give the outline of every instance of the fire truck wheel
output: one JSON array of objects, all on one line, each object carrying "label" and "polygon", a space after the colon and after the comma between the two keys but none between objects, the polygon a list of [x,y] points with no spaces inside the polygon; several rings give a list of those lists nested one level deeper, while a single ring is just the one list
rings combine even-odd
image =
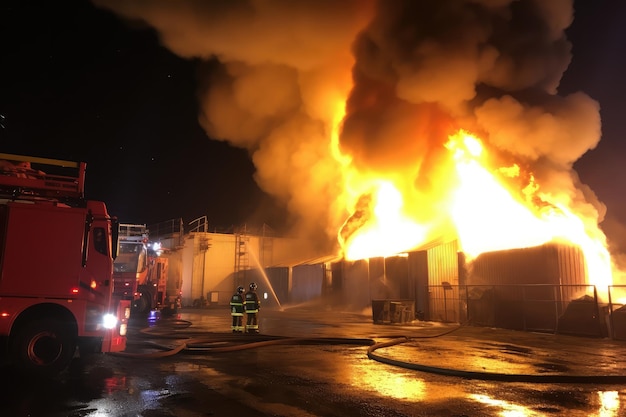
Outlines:
[{"label": "fire truck wheel", "polygon": [[136,301],[134,305],[135,309],[135,312],[141,315],[147,315],[151,309],[151,305],[150,298],[149,294],[143,293],[140,298]]},{"label": "fire truck wheel", "polygon": [[47,319],[31,322],[24,326],[18,334],[13,344],[13,351],[14,357],[19,367],[27,371],[42,374],[55,374],[65,369],[69,364],[74,356],[76,345],[76,338],[68,328],[57,320]]}]

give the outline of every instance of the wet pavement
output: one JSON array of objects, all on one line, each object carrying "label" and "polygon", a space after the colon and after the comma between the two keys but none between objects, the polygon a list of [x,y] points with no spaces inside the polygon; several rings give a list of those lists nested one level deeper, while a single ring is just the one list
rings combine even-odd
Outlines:
[{"label": "wet pavement", "polygon": [[402,325],[380,325],[372,323],[371,314],[333,311],[313,306],[278,310],[262,310],[260,314],[261,335],[231,334],[229,308],[181,311],[177,320],[162,320],[152,327],[146,322],[136,322],[130,332],[127,352],[122,355],[99,355],[76,358],[69,370],[51,380],[33,380],[7,368],[1,368],[5,386],[0,395],[0,416],[143,416],[147,417],[186,416],[454,416],[585,416],[614,417],[626,415],[626,342],[591,338],[525,332],[419,321]]}]

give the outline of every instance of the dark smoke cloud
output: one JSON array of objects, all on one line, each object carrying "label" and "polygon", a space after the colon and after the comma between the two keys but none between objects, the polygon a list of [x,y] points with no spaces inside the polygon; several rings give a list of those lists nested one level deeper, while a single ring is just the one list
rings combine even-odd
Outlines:
[{"label": "dark smoke cloud", "polygon": [[[438,153],[450,132],[461,127],[478,130],[493,147],[531,161],[546,159],[569,168],[574,161],[597,144],[600,138],[599,108],[596,102],[581,93],[562,98],[555,95],[560,78],[569,65],[571,46],[563,33],[572,21],[572,1],[443,1],[380,2],[375,17],[358,38],[354,47],[356,58],[354,73],[355,86],[350,97],[342,144],[349,153],[362,156],[365,165],[394,163],[411,166],[427,152]],[[409,152],[397,143],[407,144],[417,152]],[[391,139],[389,131],[396,133]]]},{"label": "dark smoke cloud", "polygon": [[329,150],[332,130],[339,104],[347,103],[340,143],[343,152],[352,156],[351,165],[365,172],[405,178],[421,201],[435,200],[435,189],[442,184],[439,169],[446,157],[443,145],[451,132],[461,127],[478,133],[491,151],[536,173],[544,193],[559,193],[599,220],[603,208],[591,191],[581,184],[572,168],[573,162],[598,144],[600,133],[599,104],[581,92],[564,97],[558,95],[559,82],[571,59],[571,46],[563,33],[573,20],[573,0],[396,0],[392,1],[274,0],[187,1],[149,0],[93,0],[96,5],[112,10],[128,19],[144,21],[158,30],[162,43],[180,56],[216,63],[200,80],[201,123],[209,136],[248,149],[257,169],[256,179],[261,188],[286,203],[301,227],[310,234],[319,230],[331,242],[348,214],[345,202],[336,200],[343,187],[342,168]]}]

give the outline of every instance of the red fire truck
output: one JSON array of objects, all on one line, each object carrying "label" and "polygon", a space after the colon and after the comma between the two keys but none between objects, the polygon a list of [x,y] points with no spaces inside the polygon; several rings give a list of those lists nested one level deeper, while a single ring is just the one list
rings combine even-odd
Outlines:
[{"label": "red fire truck", "polygon": [[104,202],[84,200],[85,162],[81,163],[0,153],[0,344],[3,356],[19,368],[41,374],[55,374],[65,369],[73,358],[76,348],[106,352],[123,351],[126,347],[126,332],[131,303],[113,298],[113,260],[117,246],[117,221],[109,215]]},{"label": "red fire truck", "polygon": [[166,313],[174,313],[180,306],[180,287],[174,279],[169,279],[168,270],[168,258],[162,256],[162,250],[157,242],[149,242],[149,231],[145,224],[124,224],[119,225],[119,253],[114,263],[114,278],[115,286],[114,293],[123,299],[132,302],[131,317],[146,317],[152,311],[162,311]]},{"label": "red fire truck", "polygon": [[114,262],[114,294],[124,300],[130,301],[133,306],[134,311],[135,305],[140,296],[138,292],[138,286],[140,282],[145,282],[148,271],[148,257],[147,253],[148,231],[145,224],[129,224],[123,223],[119,225],[119,252],[117,257]]},{"label": "red fire truck", "polygon": [[137,312],[145,315],[154,310],[158,311],[164,315],[174,315],[181,306],[181,279],[170,275],[169,270],[169,258],[162,253],[165,251],[158,242],[148,243],[148,273],[146,277],[146,281],[138,286],[138,290],[140,297],[135,306]]}]

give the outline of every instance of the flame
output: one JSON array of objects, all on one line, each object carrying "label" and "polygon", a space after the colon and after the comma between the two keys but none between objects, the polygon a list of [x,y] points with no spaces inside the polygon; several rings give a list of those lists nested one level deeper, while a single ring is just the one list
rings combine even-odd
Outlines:
[{"label": "flame", "polygon": [[[551,242],[564,242],[579,246],[585,255],[589,283],[598,286],[609,286],[612,280],[611,263],[604,236],[595,222],[584,219],[568,206],[566,197],[543,193],[531,173],[528,183],[520,190],[514,190],[505,179],[520,177],[520,168],[517,164],[509,167],[489,168],[483,144],[476,136],[462,130],[449,137],[445,147],[450,153],[451,162],[450,168],[445,174],[454,181],[442,181],[442,184],[451,184],[448,190],[443,190],[444,213],[451,221],[461,249],[470,260],[484,252],[536,246]],[[432,224],[407,209],[405,198],[397,181],[372,178],[371,174],[361,178],[360,190],[364,190],[353,205],[352,213],[341,229],[339,237],[346,259],[353,260],[379,256],[387,256],[411,250],[425,244],[432,235]],[[358,177],[353,170],[349,176],[353,184]]]},{"label": "flame", "polygon": [[[540,187],[532,182],[524,189],[522,194],[539,199],[542,203],[541,208],[533,207],[531,202],[518,199],[486,168],[481,163],[480,158],[483,152],[482,144],[477,138],[466,132],[462,131],[451,137],[446,147],[454,152],[456,174],[459,180],[458,188],[452,192],[451,216],[456,227],[463,252],[473,258],[483,252],[537,246],[553,241],[568,242],[579,246],[584,253],[590,284],[606,286],[611,284],[611,265],[610,256],[602,238],[602,234],[597,227],[589,231],[584,221],[552,196],[540,193]],[[519,168],[506,171],[513,175],[519,174]]]},{"label": "flame", "polygon": [[396,254],[414,246],[416,241],[422,241],[426,235],[426,228],[418,224],[403,213],[403,200],[402,195],[392,183],[387,181],[380,181],[375,187],[372,211],[373,215],[372,219],[364,224],[350,241],[345,253],[346,259],[360,259],[381,256],[388,256]]}]

